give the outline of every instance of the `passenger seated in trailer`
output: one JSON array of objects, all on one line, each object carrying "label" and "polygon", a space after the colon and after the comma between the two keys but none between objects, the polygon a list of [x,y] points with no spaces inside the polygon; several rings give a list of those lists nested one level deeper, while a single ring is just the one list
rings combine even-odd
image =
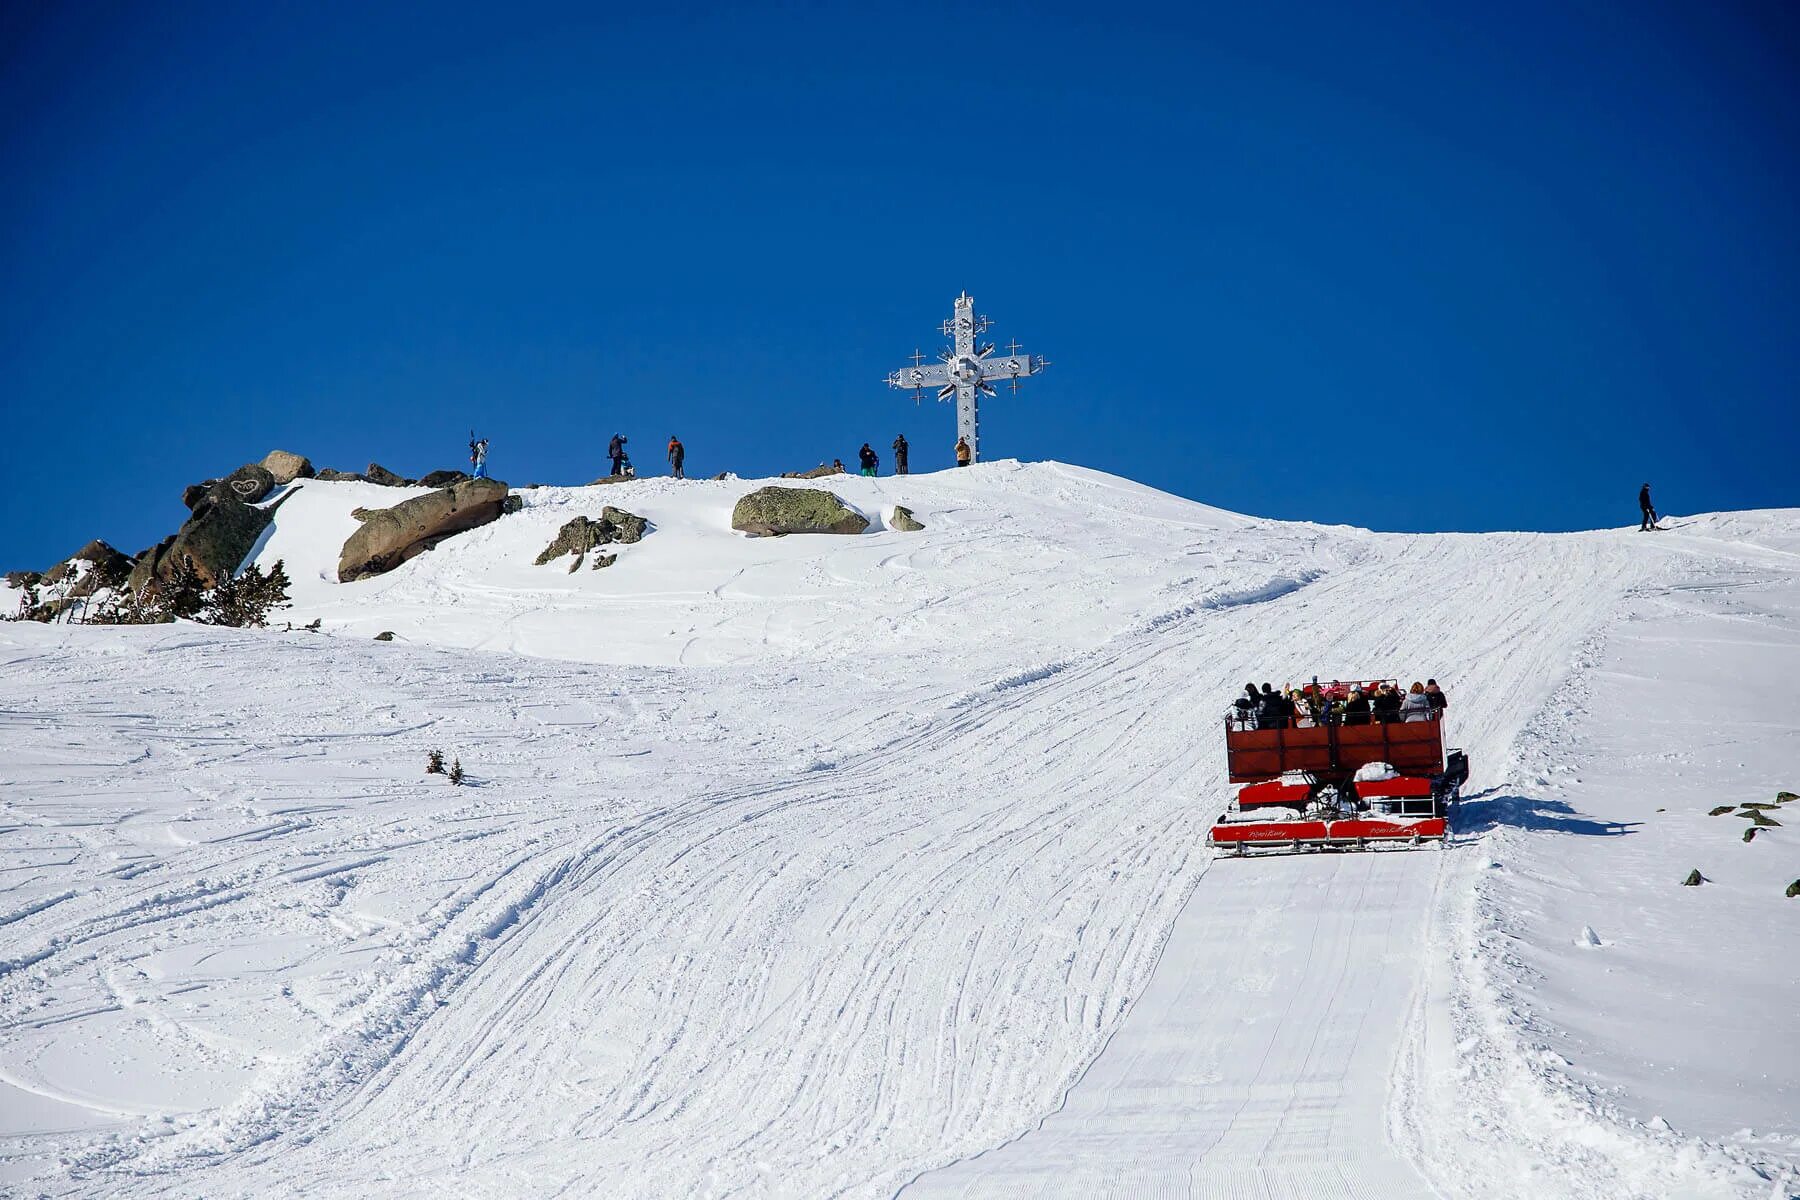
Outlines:
[{"label": "passenger seated in trailer", "polygon": [[1392,686],[1384,682],[1379,685],[1375,695],[1371,702],[1371,709],[1376,720],[1386,724],[1399,720],[1402,703],[1397,690]]},{"label": "passenger seated in trailer", "polygon": [[1447,707],[1447,699],[1434,678],[1426,681],[1425,691],[1434,714],[1441,716],[1442,710]]},{"label": "passenger seated in trailer", "polygon": [[1256,728],[1255,714],[1260,702],[1260,696],[1254,684],[1246,684],[1246,695],[1238,697],[1234,703],[1238,718],[1239,728],[1248,730]]},{"label": "passenger seated in trailer", "polygon": [[1289,707],[1283,697],[1274,691],[1270,683],[1265,682],[1262,686],[1257,717],[1258,729],[1282,729],[1288,726]]},{"label": "passenger seated in trailer", "polygon": [[1370,724],[1371,704],[1358,687],[1350,690],[1348,698],[1344,703],[1342,711],[1342,724],[1347,726],[1358,725],[1366,725]]},{"label": "passenger seated in trailer", "polygon": [[1435,714],[1423,684],[1415,680],[1401,706],[1401,719],[1406,722],[1431,720]]}]

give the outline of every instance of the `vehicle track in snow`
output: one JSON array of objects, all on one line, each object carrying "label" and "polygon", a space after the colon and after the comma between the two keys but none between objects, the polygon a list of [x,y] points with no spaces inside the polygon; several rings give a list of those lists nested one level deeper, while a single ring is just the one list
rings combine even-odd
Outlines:
[{"label": "vehicle track in snow", "polygon": [[[1196,611],[1085,655],[1057,673],[981,696],[830,770],[676,802],[568,853],[568,867],[383,1067],[304,1129],[239,1150],[206,1174],[210,1195],[278,1195],[288,1178],[380,1195],[468,1194],[881,1195],[902,1187],[924,1168],[1013,1142],[970,1165],[1056,1160],[1032,1126],[1060,1105],[1073,1115],[1137,1036],[1127,1004],[1150,1017],[1160,985],[1182,993],[1180,962],[1208,978],[1202,1004],[1247,994],[1267,1016],[1234,1032],[1230,1012],[1204,1014],[1222,1035],[1189,1051],[1217,1138],[1168,1136],[1192,1195],[1259,1180],[1259,1186],[1420,1187],[1381,1136],[1387,1081],[1417,965],[1423,905],[1437,861],[1434,853],[1208,865],[1203,832],[1226,798],[1215,712],[1251,676],[1285,682],[1312,665],[1439,674],[1451,688],[1454,738],[1471,745],[1479,772],[1567,670],[1573,633],[1601,620],[1631,572],[1604,539],[1370,537],[1367,560],[1260,603]],[[1296,963],[1246,961],[1228,911],[1275,913],[1268,944],[1285,946],[1290,921],[1313,930]],[[1283,907],[1296,879],[1327,897],[1380,880],[1381,902],[1325,913]],[[1099,1139],[1089,1154],[1146,1168],[1135,1144]],[[140,1180],[127,1191],[181,1190],[181,1175]],[[1265,1039],[1249,1081],[1240,1037]],[[1160,958],[1174,975],[1145,991]],[[1240,964],[1213,980],[1219,957]]]}]

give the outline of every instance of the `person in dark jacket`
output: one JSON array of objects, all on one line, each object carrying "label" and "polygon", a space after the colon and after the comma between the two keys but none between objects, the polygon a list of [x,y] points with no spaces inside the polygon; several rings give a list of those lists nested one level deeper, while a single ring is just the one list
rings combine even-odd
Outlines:
[{"label": "person in dark jacket", "polygon": [[1236,698],[1235,705],[1242,719],[1242,728],[1253,729],[1257,727],[1256,717],[1261,703],[1261,696],[1254,683],[1246,684],[1245,695]]},{"label": "person in dark jacket", "polygon": [[1264,683],[1259,697],[1258,727],[1264,729],[1282,729],[1288,726],[1288,717],[1292,709],[1285,698],[1275,691],[1270,683]]},{"label": "person in dark jacket", "polygon": [[1352,689],[1348,698],[1344,703],[1342,724],[1347,726],[1356,725],[1366,725],[1370,724],[1371,705],[1370,700],[1358,689]]},{"label": "person in dark jacket", "polygon": [[1650,485],[1646,482],[1640,490],[1639,501],[1642,518],[1640,531],[1651,531],[1657,529],[1658,517],[1653,505],[1650,494]]},{"label": "person in dark jacket", "polygon": [[869,444],[865,442],[859,450],[859,461],[862,475],[872,477],[876,476],[878,472],[878,457]]},{"label": "person in dark jacket", "polygon": [[668,445],[667,456],[674,478],[681,479],[685,478],[684,472],[685,446],[672,434]]},{"label": "person in dark jacket", "polygon": [[1399,720],[1403,702],[1397,690],[1389,685],[1383,684],[1378,687],[1376,695],[1371,701],[1371,710],[1376,720],[1385,723],[1393,722]]},{"label": "person in dark jacket", "polygon": [[1426,683],[1426,695],[1431,708],[1434,714],[1440,714],[1447,706],[1447,698],[1435,679],[1428,679]]},{"label": "person in dark jacket", "polygon": [[909,445],[903,434],[898,434],[893,443],[895,474],[900,475],[909,474],[908,465]]},{"label": "person in dark jacket", "polygon": [[607,451],[611,466],[610,474],[615,477],[623,474],[624,463],[626,455],[625,446],[628,439],[622,435],[615,433],[610,440]]}]

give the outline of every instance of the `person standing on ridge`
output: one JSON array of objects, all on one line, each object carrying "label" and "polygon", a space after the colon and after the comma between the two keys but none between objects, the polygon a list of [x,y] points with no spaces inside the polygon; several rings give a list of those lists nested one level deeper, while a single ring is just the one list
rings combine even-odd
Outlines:
[{"label": "person standing on ridge", "polygon": [[481,479],[489,478],[486,463],[489,443],[486,438],[477,439],[471,431],[471,439],[469,445],[473,477]]},{"label": "person standing on ridge", "polygon": [[869,444],[865,442],[859,450],[860,473],[864,476],[873,477],[878,474],[878,457]]},{"label": "person standing on ridge", "polygon": [[674,478],[685,479],[684,468],[685,449],[683,444],[672,434],[668,444],[667,456]]},{"label": "person standing on ridge", "polygon": [[1657,530],[1658,517],[1653,505],[1650,494],[1650,485],[1646,482],[1641,488],[1639,496],[1639,503],[1642,516],[1640,531],[1650,531]]},{"label": "person standing on ridge", "polygon": [[894,456],[895,475],[908,475],[908,462],[909,446],[903,434],[898,434],[892,445]]},{"label": "person standing on ridge", "polygon": [[971,464],[973,453],[965,438],[959,437],[955,447],[956,466],[963,468]]},{"label": "person standing on ridge", "polygon": [[626,455],[625,446],[628,439],[621,434],[615,433],[610,440],[607,453],[611,464],[610,474],[615,477],[622,475]]}]

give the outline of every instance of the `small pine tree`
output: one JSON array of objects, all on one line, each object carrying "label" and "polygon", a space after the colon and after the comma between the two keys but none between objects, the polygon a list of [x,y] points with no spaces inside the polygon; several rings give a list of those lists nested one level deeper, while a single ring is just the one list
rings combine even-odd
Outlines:
[{"label": "small pine tree", "polygon": [[169,619],[196,618],[207,605],[206,589],[190,555],[183,555],[167,579],[156,587],[156,604]]},{"label": "small pine tree", "polygon": [[453,760],[450,768],[448,774],[449,781],[454,785],[460,786],[464,780],[464,774],[459,758]]},{"label": "small pine tree", "polygon": [[426,774],[445,774],[445,765],[441,750],[431,749],[428,754],[426,769]]},{"label": "small pine tree", "polygon": [[272,610],[288,605],[287,592],[289,582],[283,562],[278,560],[266,575],[259,567],[252,565],[236,576],[221,579],[207,596],[205,610],[200,619],[212,624],[239,628],[264,627]]}]

